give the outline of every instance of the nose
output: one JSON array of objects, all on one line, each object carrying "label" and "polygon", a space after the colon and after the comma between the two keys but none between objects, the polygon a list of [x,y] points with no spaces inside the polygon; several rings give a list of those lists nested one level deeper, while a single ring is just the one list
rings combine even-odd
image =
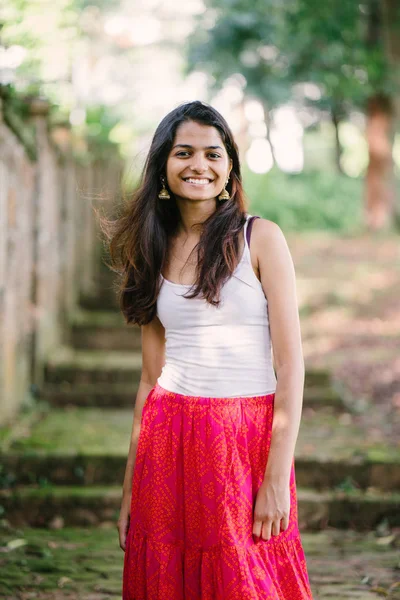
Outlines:
[{"label": "nose", "polygon": [[204,158],[201,154],[195,154],[192,159],[191,163],[191,167],[192,171],[197,171],[195,172],[201,173],[205,172],[208,168],[208,167]]}]

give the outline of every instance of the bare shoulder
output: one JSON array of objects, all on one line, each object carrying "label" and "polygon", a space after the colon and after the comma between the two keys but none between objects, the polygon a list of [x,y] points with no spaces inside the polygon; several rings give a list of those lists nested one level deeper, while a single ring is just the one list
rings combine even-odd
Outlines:
[{"label": "bare shoulder", "polygon": [[257,244],[272,244],[281,243],[285,241],[285,237],[282,230],[278,224],[270,220],[263,218],[259,218],[254,220],[252,231]]},{"label": "bare shoulder", "polygon": [[280,226],[271,220],[260,218],[253,223],[252,240],[253,248],[260,278],[265,282],[276,278],[277,274],[283,275],[284,273],[288,274],[293,271],[293,263],[289,248],[284,234]]},{"label": "bare shoulder", "polygon": [[281,253],[286,253],[289,251],[287,242],[284,233],[278,224],[270,220],[262,218],[257,218],[253,224],[252,237],[252,243],[254,240],[254,248],[258,257],[261,258],[266,252]]}]

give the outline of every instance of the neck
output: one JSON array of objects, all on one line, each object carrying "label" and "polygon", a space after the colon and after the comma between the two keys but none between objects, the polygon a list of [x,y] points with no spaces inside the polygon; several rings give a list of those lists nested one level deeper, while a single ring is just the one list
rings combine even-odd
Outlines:
[{"label": "neck", "polygon": [[179,227],[179,231],[188,235],[198,235],[202,225],[216,210],[216,202],[215,198],[202,201],[193,202],[193,201],[181,198],[176,198],[177,205],[180,213],[181,221]]}]

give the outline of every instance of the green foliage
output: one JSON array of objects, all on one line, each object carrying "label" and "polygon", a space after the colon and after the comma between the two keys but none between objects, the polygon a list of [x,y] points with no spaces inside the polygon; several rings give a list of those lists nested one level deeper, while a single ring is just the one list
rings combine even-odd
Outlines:
[{"label": "green foliage", "polygon": [[298,231],[323,229],[347,233],[356,233],[361,230],[362,190],[362,181],[328,172],[306,172],[294,175],[284,173],[275,168],[266,174],[258,175],[245,168],[243,175],[244,187],[250,202],[250,212],[271,220],[278,224],[285,231]]},{"label": "green foliage", "polygon": [[77,11],[82,11],[87,8],[91,8],[95,7],[100,11],[105,11],[103,12],[114,10],[119,7],[121,3],[120,0],[97,0],[94,3],[93,0],[70,0],[70,4],[73,9]]},{"label": "green foliage", "polygon": [[28,122],[29,110],[29,104],[26,98],[18,94],[13,86],[9,84],[4,86],[0,86],[0,96],[3,102],[3,116],[4,120],[8,126],[20,140],[24,146],[27,153],[31,160],[36,160],[37,153],[34,127]]},{"label": "green foliage", "polygon": [[98,146],[113,145],[110,139],[110,132],[120,120],[118,116],[108,107],[100,105],[96,106],[91,106],[86,109],[86,135],[91,144]]},{"label": "green foliage", "polygon": [[[286,60],[280,48],[285,26],[285,11],[272,0],[267,2],[256,0],[250,3],[246,0],[207,0],[206,4],[208,8],[198,19],[197,27],[187,43],[188,71],[203,70],[209,73],[214,78],[213,88],[218,89],[230,75],[241,73],[245,78],[247,91],[263,99],[272,105],[277,105],[289,99],[290,91],[283,76],[287,69]],[[266,58],[268,50],[273,54],[273,61]]]},{"label": "green foliage", "polygon": [[13,85],[8,84],[6,85],[0,85],[0,96],[3,100],[3,101],[7,106],[12,107],[13,112],[21,119],[26,119],[29,115],[29,105],[26,100],[26,98],[22,96],[18,93]]},{"label": "green foliage", "polygon": [[367,98],[378,92],[391,93],[390,77],[384,50],[384,37],[381,8],[376,0],[365,0],[361,2],[336,2],[332,0],[322,3],[315,0],[297,0],[297,8],[294,12],[289,11],[287,21],[287,36],[290,41],[289,52],[290,78],[310,81],[319,85],[323,93],[321,105],[344,111],[353,107],[363,108]]},{"label": "green foliage", "polygon": [[56,80],[52,79],[53,75],[49,76],[49,72],[55,72],[53,68],[47,69],[53,57],[58,56],[62,57],[58,62],[63,65],[63,55],[69,53],[69,44],[79,36],[77,27],[78,13],[73,11],[70,6],[72,0],[60,0],[56,2],[49,2],[45,0],[8,0],[0,9],[0,23],[1,33],[0,48],[6,49],[16,45],[26,50],[22,60],[16,67],[12,67],[11,71],[15,71],[12,79],[19,91],[33,95],[39,93],[45,97],[49,96],[48,88],[53,89],[54,101],[59,101],[60,95],[59,79],[65,80],[68,74],[62,73],[62,66],[55,76]]},{"label": "green foliage", "polygon": [[292,95],[292,86],[296,83],[312,82],[320,87],[322,98],[314,101],[321,109],[333,109],[338,116],[354,106],[361,107],[372,92],[380,91],[388,93],[392,89],[383,49],[383,30],[380,7],[376,0],[365,0],[357,3],[313,0],[293,0],[279,3],[275,0],[254,1],[250,3],[246,0],[206,0],[208,10],[199,16],[196,30],[188,41],[188,71],[205,69],[214,79],[214,87],[220,87],[229,76],[239,71],[247,81],[246,91],[273,107],[287,101]]}]

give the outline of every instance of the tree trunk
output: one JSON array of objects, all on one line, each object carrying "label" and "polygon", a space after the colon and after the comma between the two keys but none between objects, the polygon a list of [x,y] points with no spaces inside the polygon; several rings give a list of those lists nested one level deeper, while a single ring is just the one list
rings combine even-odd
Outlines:
[{"label": "tree trunk", "polygon": [[[381,5],[382,14],[383,32],[386,54],[394,80],[394,88],[396,91],[393,100],[394,115],[395,121],[394,128],[398,133],[400,130],[400,5],[398,0],[382,0]],[[398,227],[400,228],[400,203],[398,197],[394,191],[394,211]]]},{"label": "tree trunk", "polygon": [[[368,145],[369,161],[365,184],[365,223],[371,230],[378,230],[392,223],[394,211],[394,179],[392,154],[394,137],[393,132],[394,117],[393,100],[387,95],[381,92],[377,92],[368,99],[367,106],[366,140]],[[378,47],[385,35],[385,21],[380,0],[369,0],[369,13],[366,43],[372,49]],[[391,0],[386,1],[391,5]]]},{"label": "tree trunk", "polygon": [[341,160],[343,149],[340,140],[339,133],[339,129],[340,121],[339,114],[336,108],[332,106],[331,113],[331,117],[335,130],[335,162],[337,170],[339,174],[343,174],[343,169],[341,164]]},{"label": "tree trunk", "polygon": [[392,134],[393,122],[393,113],[391,100],[382,94],[377,94],[370,98],[367,104],[367,114],[366,137],[368,146],[369,160],[365,184],[365,220],[368,227],[373,230],[380,229],[390,224],[393,216],[394,204],[393,165],[392,154],[393,138]]},{"label": "tree trunk", "polygon": [[273,146],[271,138],[271,128],[272,124],[270,112],[268,106],[264,104],[263,106],[264,110],[265,122],[267,128],[267,132],[266,136],[267,140],[268,141],[270,146],[273,165],[274,166],[277,164]]}]

